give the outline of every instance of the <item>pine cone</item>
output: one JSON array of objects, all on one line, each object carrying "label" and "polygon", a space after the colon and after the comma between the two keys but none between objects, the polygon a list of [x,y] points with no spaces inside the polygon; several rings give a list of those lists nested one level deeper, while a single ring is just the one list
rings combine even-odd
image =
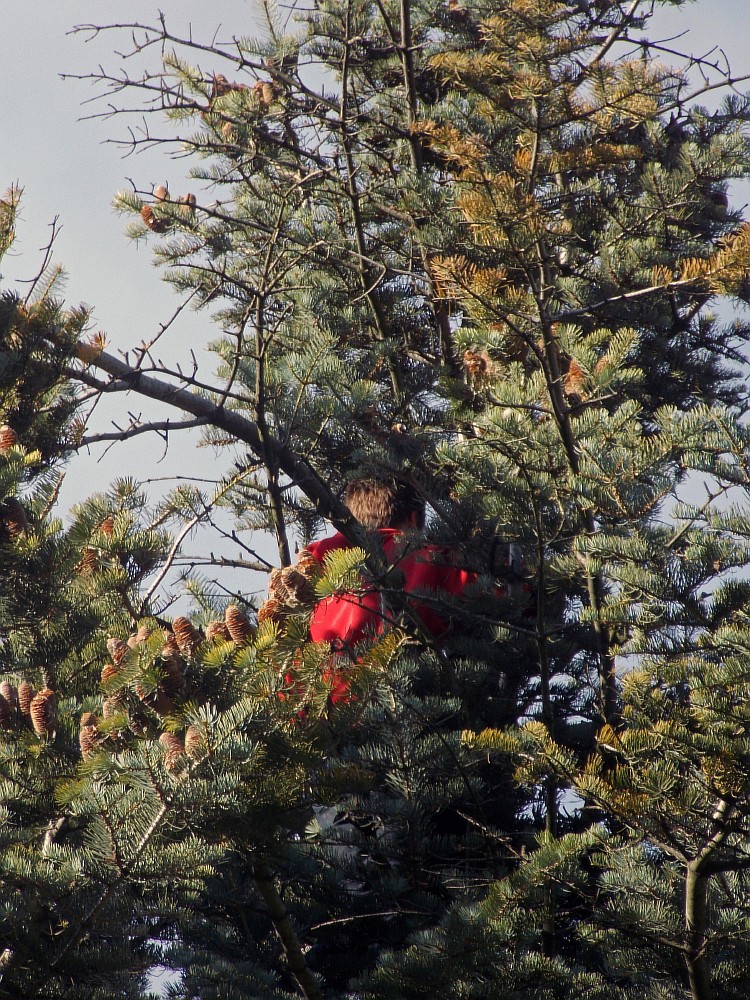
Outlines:
[{"label": "pine cone", "polygon": [[192,656],[202,641],[202,634],[192,624],[186,617],[176,617],[172,624],[173,633],[177,643],[179,650],[183,655]]},{"label": "pine cone", "polygon": [[279,601],[274,598],[268,598],[261,606],[258,612],[258,623],[260,624],[267,620],[280,624],[284,621],[286,616],[284,607]]},{"label": "pine cone", "polygon": [[197,199],[194,193],[190,192],[179,197],[178,203],[181,207],[183,214],[189,216],[194,214],[196,203],[197,205]]},{"label": "pine cone", "polygon": [[25,510],[19,500],[14,497],[8,497],[0,507],[0,517],[9,537],[16,538],[24,534],[28,527],[28,521]]},{"label": "pine cone", "polygon": [[104,518],[98,526],[98,530],[100,531],[108,537],[112,535],[114,530],[115,519],[113,515],[109,515]]},{"label": "pine cone", "polygon": [[225,623],[231,638],[237,645],[244,645],[250,642],[254,638],[256,631],[240,608],[235,605],[231,604],[225,608]]},{"label": "pine cone", "polygon": [[128,654],[130,650],[129,644],[119,638],[109,637],[106,644],[109,652],[112,657],[114,665],[118,666]]},{"label": "pine cone", "polygon": [[18,708],[18,691],[15,685],[8,682],[0,683],[0,694],[6,701],[13,712],[16,712]]},{"label": "pine cone", "polygon": [[79,744],[83,758],[87,758],[94,751],[99,740],[99,735],[97,726],[98,722],[97,716],[92,713],[88,712],[83,714],[80,721],[79,740]]},{"label": "pine cone", "polygon": [[162,733],[159,738],[159,742],[165,750],[165,766],[167,771],[172,774],[177,773],[180,769],[180,765],[185,752],[185,748],[182,739],[178,736],[172,733]]},{"label": "pine cone", "polygon": [[102,710],[102,715],[105,720],[112,718],[115,715],[121,710],[123,704],[122,699],[118,696],[110,696],[103,701]]},{"label": "pine cone", "polygon": [[175,636],[172,632],[165,632],[165,644],[162,648],[160,654],[163,658],[167,659],[171,657],[178,657],[180,652],[178,642]]},{"label": "pine cone", "polygon": [[97,550],[87,545],[82,551],[82,557],[76,567],[77,572],[84,577],[92,574],[101,567],[99,557]]},{"label": "pine cone", "polygon": [[254,97],[266,108],[270,107],[274,102],[282,93],[281,89],[271,81],[264,81],[258,80],[253,86],[251,91]]},{"label": "pine cone", "polygon": [[585,373],[582,367],[575,359],[571,359],[568,365],[568,369],[565,375],[563,386],[565,393],[569,396],[574,395],[582,399],[585,383]]},{"label": "pine cone", "polygon": [[14,719],[14,714],[6,699],[0,694],[0,727],[4,729],[8,729],[12,728]]},{"label": "pine cone", "polygon": [[56,695],[51,689],[45,688],[32,699],[30,706],[30,716],[34,730],[38,736],[48,736],[54,733],[56,722]]},{"label": "pine cone", "polygon": [[137,632],[130,635],[127,641],[127,643],[130,648],[134,648],[146,641],[154,631],[154,627],[149,624],[144,624],[139,627]]},{"label": "pine cone", "polygon": [[153,196],[156,201],[164,201],[169,199],[169,193],[168,188],[164,185],[156,185],[153,190]]},{"label": "pine cone", "polygon": [[475,386],[483,386],[489,383],[492,372],[492,363],[487,353],[483,351],[479,352],[472,350],[466,350],[463,355],[463,365],[469,379]]},{"label": "pine cone", "polygon": [[28,716],[30,711],[30,705],[36,693],[36,691],[28,681],[23,680],[18,687],[18,702],[21,715]]},{"label": "pine cone", "polygon": [[12,448],[19,444],[19,439],[14,429],[8,424],[0,425],[0,454],[6,453]]},{"label": "pine cone", "polygon": [[165,219],[160,219],[155,216],[152,209],[149,205],[144,205],[140,212],[142,220],[147,227],[154,232],[159,233],[163,233],[167,231],[169,227],[169,222]]},{"label": "pine cone", "polygon": [[186,754],[194,760],[200,760],[206,753],[206,746],[203,734],[198,727],[192,725],[188,727],[185,736],[185,742],[184,747]]},{"label": "pine cone", "polygon": [[314,589],[308,578],[301,573],[294,567],[285,567],[273,572],[269,581],[269,596],[274,598],[285,606],[292,607],[311,601],[314,597]]},{"label": "pine cone", "polygon": [[320,570],[320,563],[307,549],[303,549],[300,553],[295,568],[300,574],[308,580],[314,579],[318,574]]},{"label": "pine cone", "polygon": [[105,685],[120,673],[117,667],[113,664],[106,664],[101,671],[101,685]]},{"label": "pine cone", "polygon": [[223,641],[221,642],[231,641],[231,636],[228,627],[224,622],[218,621],[210,621],[206,627],[206,640],[210,642],[213,641]]},{"label": "pine cone", "polygon": [[176,695],[184,686],[184,676],[179,658],[172,656],[163,660],[162,665],[165,675],[162,686],[167,695]]}]

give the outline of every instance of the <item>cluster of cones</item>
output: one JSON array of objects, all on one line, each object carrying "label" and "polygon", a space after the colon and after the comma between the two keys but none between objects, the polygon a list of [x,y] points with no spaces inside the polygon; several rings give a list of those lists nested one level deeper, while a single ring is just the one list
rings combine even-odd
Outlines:
[{"label": "cluster of cones", "polygon": [[[150,230],[156,233],[165,233],[173,226],[173,219],[166,217],[160,217],[155,214],[151,205],[147,203],[142,206],[140,213],[143,222]],[[189,216],[194,213],[197,200],[194,193],[190,192],[178,197],[176,204],[180,206],[184,213]],[[170,193],[165,185],[157,185],[153,192],[155,203],[171,203]]]},{"label": "cluster of cones", "polygon": [[[173,620],[171,631],[161,630],[162,645],[156,663],[160,676],[159,685],[148,687],[138,681],[132,688],[141,705],[129,706],[124,687],[116,688],[116,679],[123,674],[138,647],[151,640],[157,630],[152,625],[144,625],[126,640],[112,637],[106,642],[112,660],[102,668],[101,682],[106,696],[102,708],[102,718],[107,721],[120,713],[128,717],[128,727],[137,734],[146,733],[148,720],[141,706],[149,709],[162,719],[174,711],[175,701],[185,690],[185,666],[204,642],[232,642],[239,646],[247,645],[255,636],[256,630],[239,607],[230,604],[226,609],[224,621],[213,621],[208,624],[205,634],[182,615]],[[207,743],[204,732],[192,724],[181,734],[169,732],[162,733],[159,740],[165,750],[165,765],[172,774],[182,770],[186,757],[198,760],[207,754]],[[99,728],[99,718],[92,713],[84,713],[81,719],[79,738],[82,755],[86,758],[108,738]]]},{"label": "cluster of cones", "polygon": [[288,616],[311,604],[315,598],[314,581],[319,571],[319,563],[308,551],[303,550],[296,565],[273,570],[269,580],[269,595],[258,611],[258,624],[268,620],[280,625]]},{"label": "cluster of cones", "polygon": [[[0,539],[12,540],[24,534],[28,527],[28,519],[24,507],[16,497],[11,496],[5,498],[0,505]],[[19,445],[19,438],[14,429],[9,424],[2,424],[0,428],[0,455],[6,454]]]},{"label": "cluster of cones", "polygon": [[0,728],[7,730],[28,729],[30,726],[39,737],[50,738],[54,736],[57,714],[57,702],[55,693],[49,687],[37,692],[25,678],[17,686],[8,680],[0,684]]}]

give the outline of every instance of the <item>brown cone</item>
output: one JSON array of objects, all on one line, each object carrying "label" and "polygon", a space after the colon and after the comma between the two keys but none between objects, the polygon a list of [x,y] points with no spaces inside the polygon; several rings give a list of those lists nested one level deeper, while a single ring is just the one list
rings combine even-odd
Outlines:
[{"label": "brown cone", "polygon": [[196,726],[190,725],[185,734],[185,753],[194,760],[202,759],[206,752],[206,747],[204,738],[202,733]]},{"label": "brown cone", "polygon": [[210,621],[206,627],[206,641],[231,641],[231,635],[227,626],[224,622],[218,621]]},{"label": "brown cone", "polygon": [[82,715],[80,723],[79,738],[79,744],[83,758],[87,758],[94,751],[99,740],[99,735],[97,727],[98,719],[93,713],[87,712]]},{"label": "brown cone", "polygon": [[9,536],[14,539],[25,533],[28,527],[28,519],[25,511],[18,498],[8,496],[0,508],[0,516]]},{"label": "brown cone", "polygon": [[113,534],[115,522],[115,519],[113,515],[109,515],[104,518],[98,526],[98,530],[109,537]]},{"label": "brown cone", "polygon": [[119,674],[119,671],[114,664],[106,664],[101,671],[101,684],[104,685]]},{"label": "brown cone", "polygon": [[31,702],[37,692],[28,681],[23,680],[18,687],[18,702],[21,713],[25,716],[29,715]]},{"label": "brown cone", "polygon": [[239,645],[244,645],[251,641],[255,634],[255,630],[248,620],[245,614],[236,605],[230,604],[225,610],[225,621],[227,629],[232,640]]},{"label": "brown cone", "polygon": [[7,702],[12,711],[15,712],[18,708],[18,691],[15,685],[8,682],[0,683],[0,694]]},{"label": "brown cone", "polygon": [[283,622],[286,617],[284,607],[279,601],[274,598],[268,598],[261,606],[258,612],[258,623],[260,624],[265,621],[269,620],[279,624]]},{"label": "brown cone", "polygon": [[150,693],[141,685],[135,685],[135,692],[141,701],[160,716],[168,715],[173,710],[173,705],[170,699],[165,692],[159,689]]},{"label": "brown cone", "polygon": [[107,639],[107,647],[113,660],[115,666],[120,664],[130,651],[130,648],[126,642],[118,638],[111,637]]},{"label": "brown cone", "polygon": [[9,424],[0,425],[0,454],[3,454],[7,452],[12,448],[19,444],[19,439],[14,429]]},{"label": "brown cone", "polygon": [[172,733],[162,733],[158,739],[165,751],[165,766],[168,772],[172,774],[176,773],[179,769],[179,765],[185,752],[185,748],[183,742],[180,737]]},{"label": "brown cone", "polygon": [[144,624],[139,627],[137,632],[130,635],[127,641],[129,647],[134,648],[146,641],[154,631],[154,627],[149,624]]},{"label": "brown cone", "polygon": [[177,643],[179,650],[183,655],[192,656],[202,640],[202,635],[192,624],[186,617],[176,617],[172,623],[173,633]]},{"label": "brown cone", "polygon": [[32,699],[30,706],[30,714],[34,731],[40,736],[49,736],[54,732],[56,721],[56,695],[51,689],[45,688]]}]

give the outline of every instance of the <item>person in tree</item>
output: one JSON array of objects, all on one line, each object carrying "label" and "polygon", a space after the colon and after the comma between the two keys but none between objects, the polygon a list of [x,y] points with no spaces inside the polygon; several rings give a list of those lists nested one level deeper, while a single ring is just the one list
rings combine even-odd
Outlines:
[{"label": "person in tree", "polygon": [[[349,656],[354,660],[363,643],[374,640],[395,622],[401,601],[389,602],[387,588],[393,588],[395,579],[408,598],[409,608],[416,614],[413,623],[426,639],[444,640],[453,628],[449,604],[456,601],[477,578],[477,574],[456,564],[455,554],[445,547],[426,542],[418,536],[425,524],[425,502],[411,484],[368,478],[352,480],[344,492],[344,503],[362,526],[378,534],[389,573],[389,580],[385,587],[364,579],[357,589],[327,597],[317,602],[312,611],[309,630],[311,642],[328,644],[337,661],[325,673],[332,684],[330,699],[333,704],[350,700],[350,686],[341,666]],[[295,567],[274,571],[269,586],[270,597],[259,613],[259,621],[297,605],[311,574],[317,572],[331,553],[352,547],[342,532],[309,544],[301,553]]]},{"label": "person in tree", "polygon": [[[387,482],[369,478],[353,480],[346,488],[343,501],[362,526],[378,533],[387,564],[401,574],[403,590],[411,599],[409,603],[427,633],[437,639],[444,637],[451,628],[450,615],[441,604],[464,593],[467,586],[476,580],[476,574],[455,564],[455,554],[443,547],[428,543],[417,537],[425,522],[425,503],[411,484]],[[373,584],[350,593],[334,595],[319,602],[312,613],[309,632],[313,642],[329,642],[333,651],[349,651],[365,640],[381,633],[393,622],[394,612],[389,606],[386,592]],[[350,547],[345,537],[338,533],[308,545],[302,554],[322,565],[329,552]]]}]

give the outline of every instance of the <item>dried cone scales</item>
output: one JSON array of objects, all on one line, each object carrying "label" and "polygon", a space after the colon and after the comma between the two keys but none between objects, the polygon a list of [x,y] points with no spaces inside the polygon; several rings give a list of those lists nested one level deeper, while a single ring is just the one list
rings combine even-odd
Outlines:
[{"label": "dried cone scales", "polygon": [[308,577],[299,572],[295,567],[285,567],[272,573],[269,583],[269,596],[288,606],[292,607],[311,600],[314,596],[314,590]]},{"label": "dried cone scales", "polygon": [[180,737],[172,733],[162,733],[159,738],[159,742],[165,750],[165,765],[168,772],[175,773],[179,768],[180,761],[185,752],[185,747]]},{"label": "dried cone scales", "polygon": [[14,429],[9,424],[4,424],[0,426],[0,454],[6,453],[7,451],[19,444],[19,439]]},{"label": "dried cone scales", "polygon": [[54,732],[56,721],[56,695],[51,689],[46,688],[34,697],[30,706],[30,715],[34,731],[40,736],[48,736]]},{"label": "dried cone scales", "polygon": [[227,628],[232,640],[239,645],[243,645],[251,641],[255,634],[254,629],[245,615],[236,605],[228,605],[225,611],[225,620]]},{"label": "dried cone scales", "polygon": [[28,681],[23,680],[19,686],[18,691],[18,702],[21,713],[25,716],[30,715],[30,705],[36,693],[36,691]]}]

